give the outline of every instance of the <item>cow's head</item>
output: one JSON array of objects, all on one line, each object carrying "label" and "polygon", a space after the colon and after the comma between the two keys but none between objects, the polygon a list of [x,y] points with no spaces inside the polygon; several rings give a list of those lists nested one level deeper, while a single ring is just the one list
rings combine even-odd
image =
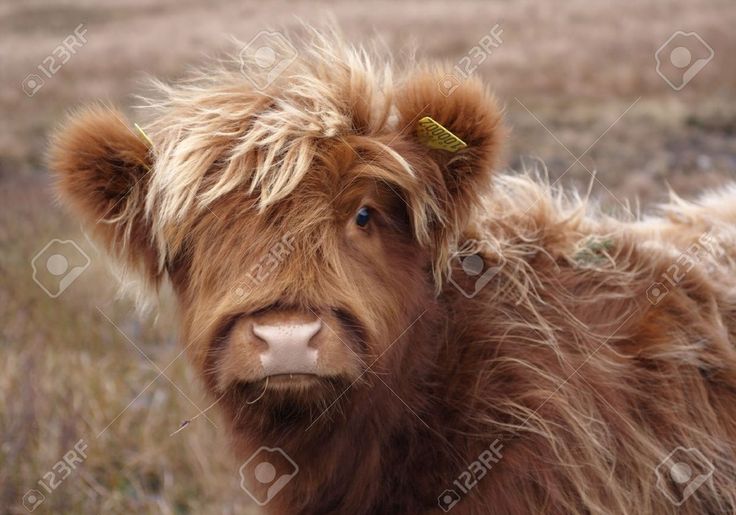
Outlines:
[{"label": "cow's head", "polygon": [[[170,279],[180,305],[183,338],[192,361],[214,396],[222,398],[234,418],[257,412],[261,419],[277,421],[279,417],[316,416],[315,406],[326,406],[357,380],[356,389],[372,378],[366,367],[389,378],[409,373],[413,343],[393,345],[435,300],[449,254],[481,196],[487,189],[501,139],[500,115],[494,101],[477,80],[469,80],[447,93],[442,72],[422,71],[389,82],[366,57],[348,48],[330,53],[322,50],[301,57],[264,91],[257,90],[238,72],[221,72],[200,83],[166,87],[149,108],[148,142],[115,110],[96,106],[75,114],[54,138],[51,163],[62,197],[113,253],[155,287],[165,275]],[[456,151],[435,148],[417,135],[418,123],[428,115],[468,145]],[[350,391],[340,401],[349,402]]]}]

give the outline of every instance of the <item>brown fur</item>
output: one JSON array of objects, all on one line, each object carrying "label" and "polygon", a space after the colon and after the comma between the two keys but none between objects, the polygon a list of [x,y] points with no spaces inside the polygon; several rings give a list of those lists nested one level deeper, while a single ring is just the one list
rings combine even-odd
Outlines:
[{"label": "brown fur", "polygon": [[[446,98],[436,86],[443,73],[428,68],[396,78],[369,57],[332,37],[313,33],[297,64],[261,94],[237,72],[222,70],[180,86],[160,85],[161,95],[150,101],[152,150],[126,126],[119,112],[97,106],[75,115],[55,136],[51,160],[62,197],[122,261],[145,277],[153,288],[168,276],[179,300],[183,340],[191,362],[229,421],[234,447],[244,460],[260,446],[281,447],[301,467],[298,475],[267,506],[268,513],[438,513],[437,496],[497,438],[503,445],[502,458],[454,508],[453,513],[736,513],[736,229],[736,189],[691,204],[677,199],[659,217],[627,223],[597,213],[582,200],[569,200],[530,175],[490,177],[504,135],[495,101],[476,80],[468,81]],[[315,316],[326,324],[315,343],[321,349],[320,376],[283,381],[261,377],[250,334],[253,321],[306,320]],[[678,508],[656,487],[655,467],[677,446],[697,448],[714,466],[716,472]],[[487,242],[471,250],[500,271],[473,298],[465,298],[448,278],[464,278],[453,253],[469,238]],[[416,120],[428,114],[469,143],[457,154],[425,148],[415,137]],[[650,304],[646,292],[693,244],[700,249],[689,270],[659,303]],[[248,275],[286,235],[291,249],[255,286]],[[355,226],[354,213],[366,204],[374,215],[366,230]],[[711,237],[704,253],[698,240],[704,232]]]}]

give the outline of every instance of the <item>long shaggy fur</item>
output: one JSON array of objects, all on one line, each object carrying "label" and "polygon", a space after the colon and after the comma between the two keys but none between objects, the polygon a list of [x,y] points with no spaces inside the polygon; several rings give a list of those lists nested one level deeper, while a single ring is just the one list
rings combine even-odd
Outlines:
[{"label": "long shaggy fur", "polygon": [[[346,44],[338,34],[310,31],[297,45],[298,59],[262,92],[227,63],[179,85],[156,83],[157,93],[145,101],[152,149],[128,129],[119,112],[98,107],[81,112],[57,133],[50,158],[63,198],[120,259],[154,286],[168,276],[179,300],[183,338],[190,360],[229,422],[234,449],[244,459],[261,446],[280,447],[299,465],[300,472],[266,507],[270,513],[441,513],[437,497],[497,439],[503,455],[452,510],[462,514],[511,513],[736,513],[736,187],[688,202],[677,197],[652,215],[631,222],[603,214],[585,198],[564,195],[535,174],[491,176],[504,135],[500,113],[491,94],[476,80],[468,81],[447,97],[438,89],[442,69],[427,67],[396,73],[392,62]],[[257,362],[241,342],[248,319],[287,312],[320,316],[335,334],[324,345],[331,371],[316,385],[279,386],[259,376]],[[662,461],[677,448],[696,449],[714,472],[679,505],[672,502],[684,488],[667,476],[658,484]],[[463,139],[469,147],[455,154],[426,148],[415,134],[416,121],[429,115]],[[239,287],[287,235],[290,250],[255,288]],[[352,222],[355,210],[367,203],[377,213],[370,231],[358,231]],[[491,273],[479,289],[462,265],[470,257]]]}]

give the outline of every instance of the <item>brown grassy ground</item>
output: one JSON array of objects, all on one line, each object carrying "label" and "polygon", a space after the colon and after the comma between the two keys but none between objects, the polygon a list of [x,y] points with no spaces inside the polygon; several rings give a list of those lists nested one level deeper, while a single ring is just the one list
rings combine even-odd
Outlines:
[{"label": "brown grassy ground", "polygon": [[[202,3],[152,0],[59,2],[43,0],[0,4],[0,185],[2,259],[0,377],[0,510],[24,514],[20,499],[81,437],[87,441],[89,457],[36,511],[42,513],[256,513],[239,487],[238,467],[224,451],[224,435],[214,411],[207,422],[202,416],[181,432],[170,436],[183,419],[190,418],[208,403],[179,354],[169,309],[157,319],[140,320],[131,304],[115,297],[115,279],[96,250],[53,201],[42,160],[47,134],[70,107],[100,99],[128,106],[146,74],[173,78],[227,48],[230,33],[245,42],[268,25],[297,26],[293,15],[318,24],[331,11],[347,34],[362,42],[377,33],[391,49],[416,44],[420,56],[456,62],[497,22],[504,28],[502,46],[477,71],[493,85],[506,108],[512,135],[506,159],[512,169],[543,162],[552,178],[572,187],[583,187],[591,180],[588,170],[598,172],[593,194],[607,207],[619,211],[626,202],[661,200],[670,186],[684,195],[736,178],[736,69],[733,65],[736,41],[730,34],[736,18],[732,0],[624,1],[602,6],[580,0],[566,3],[445,1],[323,3],[218,1]],[[672,91],[655,72],[654,51],[676,30],[696,31],[716,50],[714,60],[681,92]],[[74,239],[92,259],[91,267],[57,299],[47,297],[31,279],[31,257],[52,238]],[[88,26],[88,43],[30,99],[23,92],[20,83],[80,22]],[[578,164],[564,146],[577,156],[593,145]]]}]

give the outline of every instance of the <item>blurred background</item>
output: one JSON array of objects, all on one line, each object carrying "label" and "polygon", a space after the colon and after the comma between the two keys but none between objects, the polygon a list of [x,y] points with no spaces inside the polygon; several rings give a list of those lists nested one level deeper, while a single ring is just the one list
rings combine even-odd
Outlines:
[{"label": "blurred background", "polygon": [[[568,188],[588,189],[604,208],[627,217],[666,197],[670,188],[686,197],[736,179],[736,36],[736,4],[731,0],[629,0],[603,3],[578,0],[567,2],[452,0],[336,2],[213,0],[207,2],[163,0],[0,1],[0,229],[2,280],[0,287],[0,512],[220,514],[259,513],[239,486],[238,466],[227,453],[223,425],[213,410],[172,436],[182,423],[210,405],[180,353],[169,302],[158,315],[141,319],[132,303],[116,295],[117,282],[103,258],[81,230],[56,203],[43,162],[49,133],[73,107],[100,100],[122,106],[135,121],[137,113],[131,109],[147,75],[171,80],[233,48],[230,35],[246,43],[268,27],[299,29],[299,19],[318,25],[333,15],[348,37],[360,43],[378,39],[398,54],[415,45],[420,59],[441,59],[454,66],[474,54],[473,47],[498,24],[501,41],[475,69],[495,90],[504,107],[511,132],[504,168],[546,167],[551,179]],[[56,253],[77,253],[68,263],[48,258]]]}]

